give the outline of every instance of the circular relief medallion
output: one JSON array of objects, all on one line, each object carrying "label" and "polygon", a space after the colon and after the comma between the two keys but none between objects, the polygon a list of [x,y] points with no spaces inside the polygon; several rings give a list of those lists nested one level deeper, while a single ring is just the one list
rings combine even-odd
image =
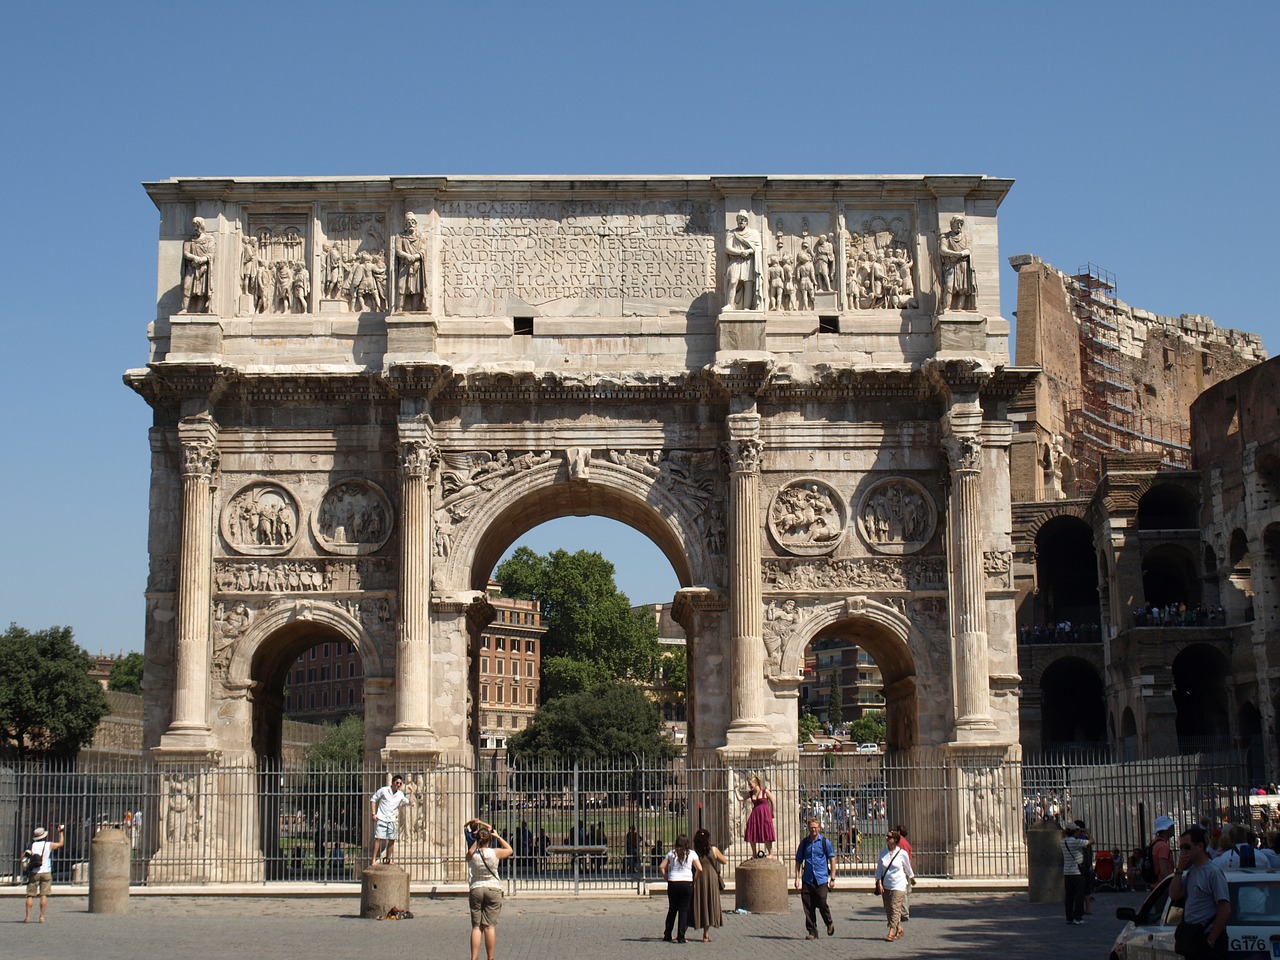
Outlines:
[{"label": "circular relief medallion", "polygon": [[221,530],[225,541],[237,553],[248,555],[274,555],[289,552],[297,536],[299,514],[295,500],[282,486],[269,483],[253,483],[243,488],[233,496],[222,511]]},{"label": "circular relief medallion", "polygon": [[936,525],[936,509],[932,499],[922,486],[914,481],[903,478],[893,478],[880,481],[871,486],[862,498],[857,511],[858,526],[863,539],[870,549],[879,553],[893,555],[905,555],[915,553],[924,547],[933,536]]},{"label": "circular relief medallion", "polygon": [[312,529],[318,543],[328,552],[343,555],[359,555],[371,553],[381,548],[387,541],[391,533],[392,517],[390,502],[380,488],[367,480],[351,479],[337,484],[326,493],[318,510],[312,517]]},{"label": "circular relief medallion", "polygon": [[804,556],[821,555],[834,551],[843,537],[846,524],[846,510],[842,499],[834,489],[822,481],[810,478],[802,478],[790,482],[777,492],[770,507],[768,529],[776,545],[790,554]]}]

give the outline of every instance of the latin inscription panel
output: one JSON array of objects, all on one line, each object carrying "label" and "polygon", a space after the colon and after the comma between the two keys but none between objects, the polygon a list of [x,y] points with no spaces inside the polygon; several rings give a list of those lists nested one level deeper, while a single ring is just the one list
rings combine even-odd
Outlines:
[{"label": "latin inscription panel", "polygon": [[595,316],[652,315],[699,307],[697,302],[715,288],[714,203],[661,199],[640,204],[607,201],[553,202],[521,201],[446,201],[439,204],[444,305],[446,313],[458,316]]}]

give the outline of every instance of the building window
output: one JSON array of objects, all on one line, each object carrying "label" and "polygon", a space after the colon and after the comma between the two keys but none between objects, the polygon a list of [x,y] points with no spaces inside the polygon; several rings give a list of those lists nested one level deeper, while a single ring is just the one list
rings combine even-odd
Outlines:
[{"label": "building window", "polygon": [[330,654],[330,646],[327,642],[323,646],[322,655],[324,658],[328,658]]},{"label": "building window", "polygon": [[495,639],[496,649],[499,651],[505,651],[506,647],[506,638],[500,636]]},{"label": "building window", "polygon": [[527,704],[532,705],[534,704],[534,690],[531,686],[527,691]]},{"label": "building window", "polygon": [[315,668],[308,668],[308,682],[315,682],[316,678],[316,672]]},{"label": "building window", "polygon": [[487,657],[482,657],[480,667],[481,673],[486,674],[489,672],[489,661]]},{"label": "building window", "polygon": [[488,635],[484,635],[482,638],[481,648],[485,650],[490,649],[490,639]]},{"label": "building window", "polygon": [[320,680],[325,681],[329,679],[329,669],[326,665],[320,668]]},{"label": "building window", "polygon": [[511,666],[511,675],[518,678],[520,675],[520,660],[513,660]]},{"label": "building window", "polygon": [[487,684],[481,686],[481,702],[487,703],[489,700],[489,688]]},{"label": "building window", "polygon": [[315,710],[315,693],[311,692],[309,695],[309,709]]},{"label": "building window", "polygon": [[348,705],[354,705],[355,701],[355,692],[354,687],[349,687],[347,693],[347,701]]},{"label": "building window", "polygon": [[503,686],[499,684],[496,688],[496,703],[503,703],[504,699],[504,695],[503,697],[504,690]]},{"label": "building window", "polygon": [[526,641],[526,651],[528,654],[532,654],[536,653],[535,641],[531,640]]},{"label": "building window", "polygon": [[309,658],[313,660],[316,659],[316,648],[312,647],[309,651]]},{"label": "building window", "polygon": [[342,679],[343,675],[343,665],[339,662],[335,667],[335,679]]},{"label": "building window", "polygon": [[496,671],[497,675],[502,676],[504,673],[504,661],[502,658],[498,658],[496,662]]},{"label": "building window", "polygon": [[326,708],[329,706],[329,694],[327,688],[322,690],[322,706]]}]

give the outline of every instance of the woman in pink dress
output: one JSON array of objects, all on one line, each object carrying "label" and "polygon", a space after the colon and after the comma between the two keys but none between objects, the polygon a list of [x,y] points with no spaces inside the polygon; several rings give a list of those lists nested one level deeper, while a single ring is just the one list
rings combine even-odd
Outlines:
[{"label": "woman in pink dress", "polygon": [[[744,838],[751,846],[753,857],[771,856],[772,846],[776,838],[771,798],[767,790],[763,787],[759,776],[754,774],[747,779],[750,790],[749,798],[752,808],[745,827]],[[763,852],[758,848],[763,845]]]}]

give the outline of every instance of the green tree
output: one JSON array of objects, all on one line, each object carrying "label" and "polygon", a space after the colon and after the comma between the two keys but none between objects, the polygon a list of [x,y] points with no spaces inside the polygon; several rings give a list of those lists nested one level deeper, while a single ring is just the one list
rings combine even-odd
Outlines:
[{"label": "green tree", "polygon": [[0,639],[0,745],[12,748],[21,756],[40,754],[55,756],[73,755],[91,740],[100,720],[109,710],[104,692],[88,674],[93,664],[90,656],[74,642],[70,627],[54,627],[33,633],[12,623]]},{"label": "green tree", "polygon": [[802,744],[812,741],[817,734],[821,732],[822,726],[820,719],[807,708],[800,713],[798,721],[798,743]]},{"label": "green tree", "polygon": [[358,767],[363,763],[364,749],[364,720],[359,714],[348,714],[336,725],[326,724],[324,738],[306,748],[306,761],[309,769],[320,769],[336,767]]},{"label": "green tree", "polygon": [[832,672],[830,682],[830,693],[828,705],[828,721],[833,730],[843,724],[843,698],[840,680],[840,671],[837,669]]},{"label": "green tree", "polygon": [[616,588],[613,565],[596,552],[556,550],[545,556],[521,546],[493,573],[507,597],[538,600],[546,632],[543,643],[542,702],[587,689],[609,679],[625,677],[645,684],[657,681],[661,668],[661,655],[656,622],[649,608],[632,611],[628,597]]},{"label": "green tree", "polygon": [[635,756],[651,761],[671,759],[678,752],[654,703],[637,686],[617,681],[549,700],[538,712],[528,727],[508,739],[507,750],[514,763],[525,765],[551,765],[574,762],[591,763]]},{"label": "green tree", "polygon": [[108,689],[112,691],[134,694],[141,694],[144,669],[144,657],[142,653],[134,651],[114,661],[108,679]]},{"label": "green tree", "polygon": [[849,734],[852,740],[859,742],[884,742],[886,738],[886,723],[883,715],[871,714],[860,718],[851,724]]}]

